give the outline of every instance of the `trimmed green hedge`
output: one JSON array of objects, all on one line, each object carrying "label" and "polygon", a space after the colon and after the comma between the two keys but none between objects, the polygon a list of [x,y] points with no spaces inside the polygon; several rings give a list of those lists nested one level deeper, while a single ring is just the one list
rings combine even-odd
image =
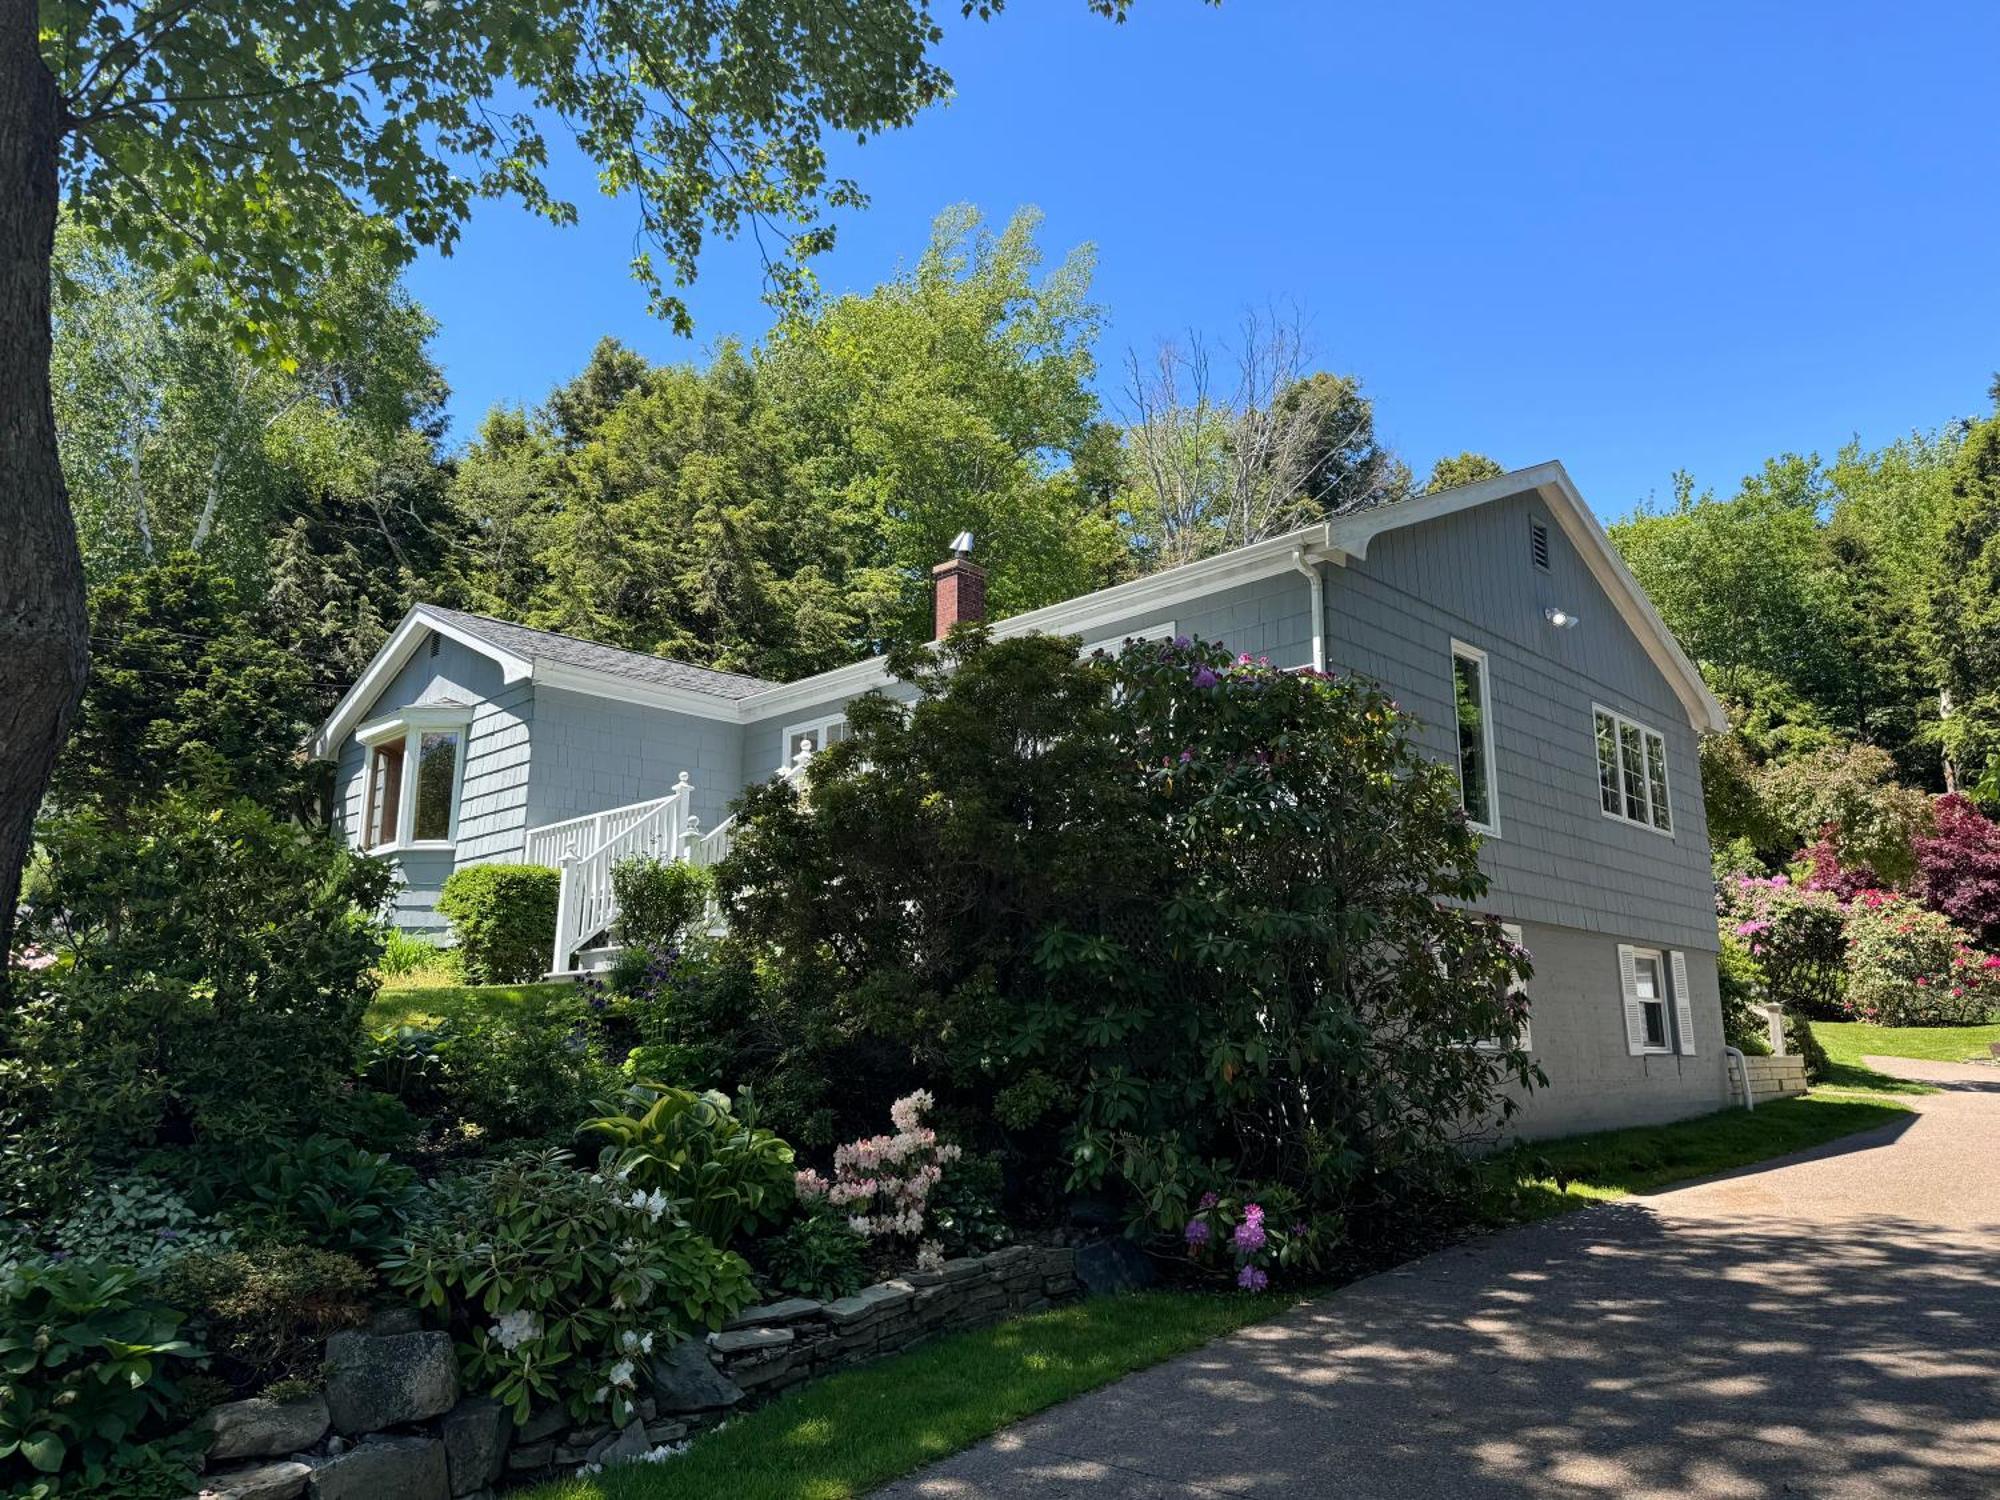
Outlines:
[{"label": "trimmed green hedge", "polygon": [[451,923],[467,980],[473,984],[520,983],[540,978],[547,970],[554,943],[560,879],[558,870],[538,866],[492,864],[456,869],[445,881],[436,909]]}]

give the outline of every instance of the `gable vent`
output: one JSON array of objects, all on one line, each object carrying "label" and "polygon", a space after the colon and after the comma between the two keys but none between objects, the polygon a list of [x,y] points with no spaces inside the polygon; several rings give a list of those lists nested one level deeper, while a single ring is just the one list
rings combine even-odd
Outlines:
[{"label": "gable vent", "polygon": [[428,653],[430,658],[434,659],[438,657],[440,650],[441,637],[434,631],[430,636],[428,644]]},{"label": "gable vent", "polygon": [[1550,567],[1550,544],[1547,526],[1539,519],[1530,517],[1531,557],[1535,567],[1547,572]]}]

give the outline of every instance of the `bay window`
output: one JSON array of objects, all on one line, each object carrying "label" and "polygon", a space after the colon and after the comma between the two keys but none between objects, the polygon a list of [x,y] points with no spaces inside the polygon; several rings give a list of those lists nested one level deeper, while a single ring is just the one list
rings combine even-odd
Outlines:
[{"label": "bay window", "polygon": [[373,851],[406,848],[449,848],[455,843],[469,707],[409,707],[393,717],[363,727],[356,735],[365,747],[361,847]]}]

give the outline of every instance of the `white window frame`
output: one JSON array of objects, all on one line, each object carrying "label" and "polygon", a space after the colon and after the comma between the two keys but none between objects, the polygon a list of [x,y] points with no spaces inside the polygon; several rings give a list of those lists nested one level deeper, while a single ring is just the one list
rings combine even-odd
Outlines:
[{"label": "white window frame", "polygon": [[1165,640],[1174,638],[1176,631],[1176,623],[1172,620],[1150,624],[1142,628],[1118,633],[1112,636],[1084,643],[1078,655],[1086,657],[1099,650],[1114,650],[1123,646],[1126,641]]},{"label": "white window frame", "polygon": [[[1591,763],[1593,774],[1593,792],[1601,816],[1628,827],[1639,828],[1671,840],[1677,836],[1673,808],[1669,742],[1662,731],[1600,703],[1593,703],[1590,725]],[[1622,755],[1622,736],[1626,729],[1637,731],[1641,744],[1641,784],[1646,799],[1647,815],[1644,821],[1630,817],[1625,810],[1628,796],[1624,781],[1625,770]],[[1599,756],[1597,721],[1600,715],[1613,721],[1614,760],[1619,776],[1619,810],[1614,812],[1604,809],[1602,794],[1602,764]],[[1648,745],[1652,739],[1660,743],[1660,771],[1669,826],[1663,828],[1657,826]]]},{"label": "white window frame", "polygon": [[1479,670],[1481,721],[1484,763],[1486,769],[1489,822],[1473,820],[1467,810],[1468,825],[1488,837],[1501,837],[1490,659],[1485,650],[1453,637],[1450,644],[1451,660],[1448,667],[1448,699],[1452,705],[1452,759],[1461,781],[1461,807],[1465,802],[1462,765],[1459,748],[1460,730],[1457,719],[1456,664],[1461,659],[1475,663]]},{"label": "white window frame", "polygon": [[[415,706],[398,711],[395,716],[367,724],[357,730],[355,737],[364,746],[358,845],[366,853],[379,855],[406,851],[453,850],[457,843],[472,710],[462,706]],[[418,840],[412,835],[418,795],[417,771],[422,734],[447,730],[458,735],[446,838]],[[403,756],[403,779],[398,792],[397,827],[391,839],[372,846],[367,843],[376,760],[380,747],[400,743]]]},{"label": "white window frame", "polygon": [[[1638,1056],[1697,1056],[1693,1032],[1693,1010],[1684,951],[1622,943],[1618,947],[1621,995],[1629,1055]],[[1658,976],[1660,993],[1654,1000],[1644,1000],[1637,994],[1637,965],[1641,959],[1651,960]],[[1659,1004],[1664,1042],[1656,1045],[1645,1037],[1643,1006]]]},{"label": "white window frame", "polygon": [[781,756],[779,770],[783,771],[791,766],[803,739],[809,736],[812,742],[812,749],[815,754],[826,748],[825,734],[834,724],[846,724],[847,715],[844,707],[809,720],[789,725],[784,729],[781,740]]}]

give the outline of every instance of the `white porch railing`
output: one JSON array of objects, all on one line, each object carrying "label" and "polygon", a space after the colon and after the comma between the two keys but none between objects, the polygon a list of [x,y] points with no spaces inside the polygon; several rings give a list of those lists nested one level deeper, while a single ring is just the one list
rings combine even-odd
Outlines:
[{"label": "white porch railing", "polygon": [[[619,861],[636,856],[662,861],[683,860],[698,867],[712,867],[725,857],[734,841],[733,815],[704,834],[692,809],[692,784],[684,771],[670,795],[528,830],[523,855],[529,864],[557,866],[562,870],[551,974],[572,973],[576,953],[611,928],[619,914],[610,874]],[[804,776],[813,751],[803,743],[793,761],[777,773],[782,780]]]},{"label": "white porch railing", "polygon": [[618,861],[636,856],[663,861],[682,858],[694,821],[691,811],[692,785],[684,772],[669,796],[529,831],[524,852],[530,863],[556,863],[562,870],[551,973],[570,972],[576,952],[610,927],[618,914],[610,874]]},{"label": "white porch railing", "polygon": [[[733,846],[735,815],[730,815],[708,832],[691,836],[685,857],[689,863],[698,867],[710,867],[720,863]],[[804,777],[813,754],[810,741],[802,741],[792,761],[778,770],[776,779],[787,780]]]}]

